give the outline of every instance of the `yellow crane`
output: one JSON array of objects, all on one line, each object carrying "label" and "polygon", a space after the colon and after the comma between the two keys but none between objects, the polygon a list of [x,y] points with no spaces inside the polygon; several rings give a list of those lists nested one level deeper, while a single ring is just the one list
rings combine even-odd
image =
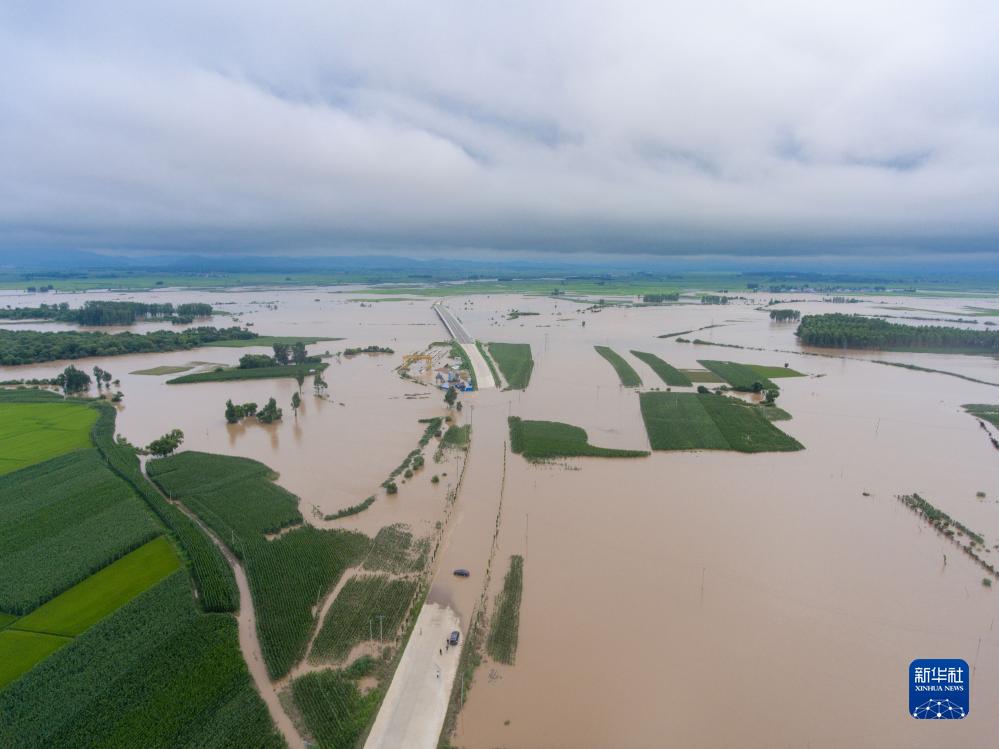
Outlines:
[{"label": "yellow crane", "polygon": [[422,361],[425,363],[425,374],[429,376],[432,372],[433,366],[433,358],[428,354],[409,354],[403,356],[403,364],[404,368],[408,368],[413,362]]}]

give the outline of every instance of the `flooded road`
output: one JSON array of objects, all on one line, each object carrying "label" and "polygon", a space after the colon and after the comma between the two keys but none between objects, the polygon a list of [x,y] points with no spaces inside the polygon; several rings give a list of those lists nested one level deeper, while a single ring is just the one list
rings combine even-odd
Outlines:
[{"label": "flooded road", "polygon": [[[999,388],[951,377],[876,364],[871,359],[910,363],[999,383],[999,364],[991,357],[849,351],[844,358],[799,354],[793,324],[776,324],[751,304],[585,309],[588,305],[548,298],[477,296],[447,300],[470,333],[482,341],[530,342],[536,363],[528,390],[464,394],[461,418],[472,423],[472,444],[430,601],[453,607],[464,630],[482,589],[484,566],[494,559],[487,599],[491,606],[512,553],[526,557],[516,666],[482,663],[452,741],[459,747],[880,747],[993,746],[999,731],[999,598],[981,584],[983,570],[894,499],[896,494],[917,492],[994,544],[999,543],[999,454],[961,403],[999,403]],[[446,336],[427,301],[352,303],[342,294],[304,290],[156,293],[162,300],[224,302],[262,334],[327,335],[346,339],[310,345],[310,354],[372,344],[391,346],[397,353],[330,363],[330,401],[313,397],[309,383],[297,422],[290,410],[294,380],[167,386],[164,378],[126,374],[137,369],[200,360],[231,364],[253,349],[210,349],[76,362],[85,369],[97,364],[121,377],[125,399],[118,430],[139,445],[177,426],[187,434],[186,448],[253,457],[280,471],[279,483],[301,496],[303,514],[332,512],[367,498],[420,438],[419,419],[444,414],[440,391],[400,379],[394,370],[402,357]],[[613,369],[592,350],[607,344],[627,358],[648,388],[665,387],[629,350],[653,352],[679,368],[696,368],[699,358],[793,367],[807,377],[781,379],[779,405],[794,417],[777,425],[807,447],[799,453],[749,455],[726,452],[659,453],[633,460],[576,459],[535,466],[508,452],[507,415],[563,421],[586,428],[591,444],[648,450],[636,392],[621,387]],[[967,720],[944,723],[914,721],[907,715],[907,667],[912,658],[965,658],[973,667],[971,712]],[[430,531],[441,517],[447,485],[464,467],[461,455],[450,455],[358,515],[331,524],[370,532],[395,521]],[[995,306],[989,300],[888,299],[855,304],[787,303],[803,312],[881,312],[888,306],[934,307],[954,319],[966,305]],[[225,400],[263,402],[273,394],[286,412],[281,424],[228,427],[222,416]],[[52,376],[64,363],[4,369],[1,378]],[[764,351],[682,343],[656,336],[712,326],[683,336]],[[469,566],[472,579],[453,578],[450,569]],[[506,320],[511,308],[540,314]],[[436,487],[428,473],[448,473]]]}]

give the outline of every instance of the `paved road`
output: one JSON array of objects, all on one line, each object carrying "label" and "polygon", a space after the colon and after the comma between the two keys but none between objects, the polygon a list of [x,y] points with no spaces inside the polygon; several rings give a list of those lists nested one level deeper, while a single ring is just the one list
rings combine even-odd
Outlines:
[{"label": "paved road", "polygon": [[460,344],[468,356],[474,370],[478,389],[482,390],[499,386],[495,383],[490,369],[475,343],[475,339],[469,334],[462,324],[446,306],[439,302],[433,305],[434,309],[456,342]]},{"label": "paved road", "polygon": [[440,302],[433,304],[435,310],[457,342],[461,344],[474,344],[475,340],[465,329],[461,323],[451,311]]},{"label": "paved road", "polygon": [[429,602],[422,608],[393,679],[386,694],[364,749],[435,749],[444,723],[452,686],[457,672],[460,648],[441,651],[450,632],[459,629],[459,617],[450,609]]}]

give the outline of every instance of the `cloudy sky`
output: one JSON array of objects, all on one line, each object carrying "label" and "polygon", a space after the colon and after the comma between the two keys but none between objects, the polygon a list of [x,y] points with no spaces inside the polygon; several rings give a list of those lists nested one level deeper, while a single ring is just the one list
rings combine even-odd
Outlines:
[{"label": "cloudy sky", "polygon": [[25,2],[0,0],[0,250],[36,246],[99,249],[302,251],[447,247],[677,253],[932,251],[999,250],[999,4],[992,0],[679,2],[573,1],[281,2]]}]

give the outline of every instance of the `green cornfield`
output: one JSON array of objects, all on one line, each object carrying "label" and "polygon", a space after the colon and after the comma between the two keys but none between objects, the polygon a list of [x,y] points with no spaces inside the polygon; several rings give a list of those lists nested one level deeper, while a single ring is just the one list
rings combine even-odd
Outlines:
[{"label": "green cornfield", "polygon": [[93,448],[69,453],[0,477],[0,611],[22,616],[161,533],[161,527],[129,485],[109,469],[99,452]]},{"label": "green cornfield", "polygon": [[640,377],[633,367],[622,357],[609,347],[603,346],[594,346],[595,350],[613,366],[619,378],[622,385],[626,387],[638,387],[642,385],[642,381]]},{"label": "green cornfield", "polygon": [[136,747],[164,749],[177,747],[278,749],[285,746],[250,678],[238,646],[237,622],[229,615],[201,614],[193,603],[188,576],[180,570],[101,621],[0,692],[0,747]]}]

